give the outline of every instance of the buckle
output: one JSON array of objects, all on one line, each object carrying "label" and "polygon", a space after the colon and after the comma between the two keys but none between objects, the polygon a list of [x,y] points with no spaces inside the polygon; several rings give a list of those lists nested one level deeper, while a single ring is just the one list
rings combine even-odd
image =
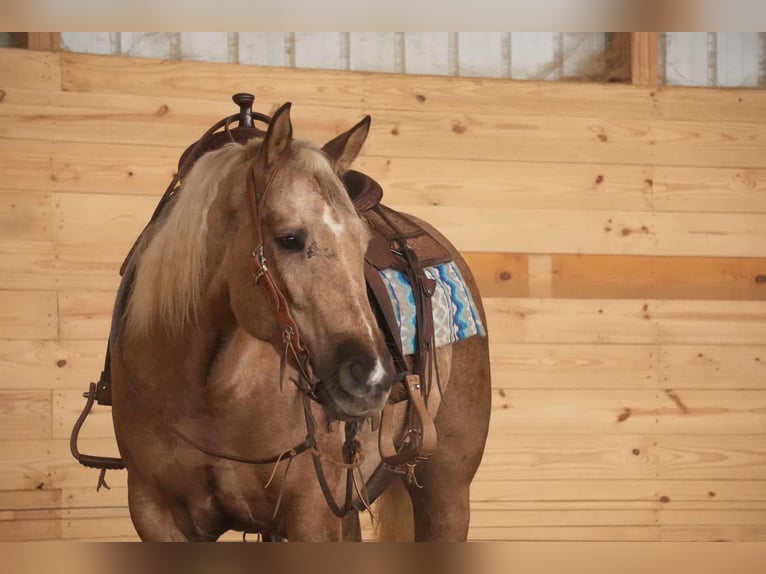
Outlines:
[{"label": "buckle", "polygon": [[268,268],[266,264],[266,259],[264,255],[263,244],[260,244],[253,250],[251,254],[257,265],[257,271],[253,271],[253,279],[256,284],[268,271]]}]

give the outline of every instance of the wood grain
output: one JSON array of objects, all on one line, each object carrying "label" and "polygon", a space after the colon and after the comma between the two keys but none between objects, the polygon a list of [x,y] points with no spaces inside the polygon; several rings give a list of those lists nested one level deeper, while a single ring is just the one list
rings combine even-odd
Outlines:
[{"label": "wood grain", "polygon": [[0,331],[4,338],[17,339],[46,339],[55,338],[57,333],[57,308],[55,292],[47,291],[23,291],[5,290],[0,292]]},{"label": "wood grain", "polygon": [[0,390],[0,426],[3,430],[3,440],[24,439],[46,439],[51,438],[51,390]]},{"label": "wood grain", "polygon": [[256,102],[265,107],[279,105],[288,99],[297,105],[332,105],[344,108],[364,106],[374,109],[390,109],[421,112],[466,109],[477,111],[497,109],[499,104],[524,114],[545,107],[554,115],[592,115],[594,109],[607,116],[624,117],[648,117],[653,107],[649,90],[614,85],[553,83],[390,74],[289,69],[249,66],[245,68],[238,66],[123,58],[118,62],[106,57],[64,53],[62,57],[63,86],[66,91],[121,93],[153,93],[182,98],[190,93],[209,100],[225,101],[245,86],[256,96]]},{"label": "wood grain", "polygon": [[[530,434],[508,434],[498,431],[490,433],[487,450],[476,478],[477,482],[486,481],[601,481],[703,481],[698,484],[710,484],[715,499],[719,493],[708,481],[755,481],[748,496],[762,500],[766,453],[762,435],[747,436],[709,433],[700,435],[680,434],[624,434],[570,433],[568,428],[565,434]],[[603,496],[596,490],[575,489],[577,496],[587,500],[600,500]],[[506,492],[514,486],[510,484],[504,487]],[[565,421],[560,427],[571,427]],[[591,424],[583,420],[583,425]]]},{"label": "wood grain", "polygon": [[760,300],[766,299],[766,258],[659,257],[649,256],[554,255],[552,259],[553,293],[554,297],[573,298],[625,298],[680,299]]},{"label": "wood grain", "polygon": [[529,343],[670,344],[725,344],[760,345],[766,338],[766,308],[762,301],[670,301],[638,300],[485,298],[484,304],[488,314],[488,329],[494,343]]},{"label": "wood grain", "polygon": [[585,434],[589,435],[628,434],[688,434],[697,436],[709,433],[740,435],[758,435],[766,432],[766,390],[717,390],[673,389],[668,388],[660,390],[628,390],[611,391],[603,389],[515,389],[511,390],[497,389],[493,397],[492,423],[494,431],[501,436],[524,434]]},{"label": "wood grain", "polygon": [[60,59],[59,54],[21,49],[1,48],[0,53],[0,76],[3,80],[3,88],[13,87],[18,88],[29,88],[55,90],[60,90],[62,82]]}]

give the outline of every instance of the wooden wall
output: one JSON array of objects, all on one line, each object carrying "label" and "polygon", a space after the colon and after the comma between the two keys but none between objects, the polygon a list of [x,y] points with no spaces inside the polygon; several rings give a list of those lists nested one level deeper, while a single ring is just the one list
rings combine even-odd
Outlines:
[{"label": "wooden wall", "polygon": [[[110,491],[95,493],[97,473],[79,467],[68,454],[68,437],[86,386],[100,371],[118,266],[169,181],[181,149],[234,107],[228,99],[234,91],[254,91],[259,110],[267,112],[286,99],[292,100],[296,135],[322,142],[371,112],[374,127],[359,166],[384,184],[388,203],[436,223],[466,254],[479,279],[489,317],[495,390],[492,428],[485,458],[473,491],[473,539],[553,540],[766,540],[766,92],[754,91],[521,82],[297,70],[4,50],[0,50],[0,507],[0,539],[117,539],[134,536],[127,514],[124,472],[109,473]],[[83,450],[114,454],[109,411],[97,408],[86,429]]]}]

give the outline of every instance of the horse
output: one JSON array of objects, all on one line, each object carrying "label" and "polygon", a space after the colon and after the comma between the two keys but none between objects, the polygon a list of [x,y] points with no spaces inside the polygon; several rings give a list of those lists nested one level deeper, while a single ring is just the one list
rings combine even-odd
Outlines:
[{"label": "horse", "polygon": [[[296,541],[361,540],[359,506],[334,513],[331,502],[351,489],[357,502],[364,499],[364,482],[380,465],[377,423],[398,374],[371,305],[363,268],[371,230],[356,210],[341,179],[356,158],[369,132],[369,116],[321,147],[294,138],[289,102],[276,111],[264,136],[244,143],[230,143],[200,156],[166,206],[142,234],[128,260],[114,311],[110,340],[113,420],[119,451],[126,467],[130,517],[142,541],[213,541],[229,530],[260,533],[269,539]],[[491,393],[487,336],[475,336],[437,348],[432,359],[443,383],[427,400],[439,441],[432,456],[418,463],[413,474],[394,476],[393,494],[381,496],[376,512],[393,527],[380,527],[425,541],[466,541],[470,516],[469,488],[481,460],[488,431]],[[419,222],[448,249],[463,276],[485,325],[486,321],[476,283],[460,253],[430,225]],[[349,426],[359,453],[349,459],[341,455],[348,438]],[[296,383],[308,369],[315,385],[309,392]],[[399,408],[393,425],[404,426],[404,416]]]}]

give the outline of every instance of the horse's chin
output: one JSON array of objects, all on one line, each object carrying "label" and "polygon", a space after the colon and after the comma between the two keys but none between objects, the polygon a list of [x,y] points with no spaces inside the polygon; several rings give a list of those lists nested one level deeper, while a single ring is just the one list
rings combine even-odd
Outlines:
[{"label": "horse's chin", "polygon": [[346,421],[355,419],[372,417],[380,414],[386,402],[387,395],[379,400],[369,400],[351,396],[338,386],[330,390],[324,384],[320,384],[317,388],[317,397],[331,419]]}]

